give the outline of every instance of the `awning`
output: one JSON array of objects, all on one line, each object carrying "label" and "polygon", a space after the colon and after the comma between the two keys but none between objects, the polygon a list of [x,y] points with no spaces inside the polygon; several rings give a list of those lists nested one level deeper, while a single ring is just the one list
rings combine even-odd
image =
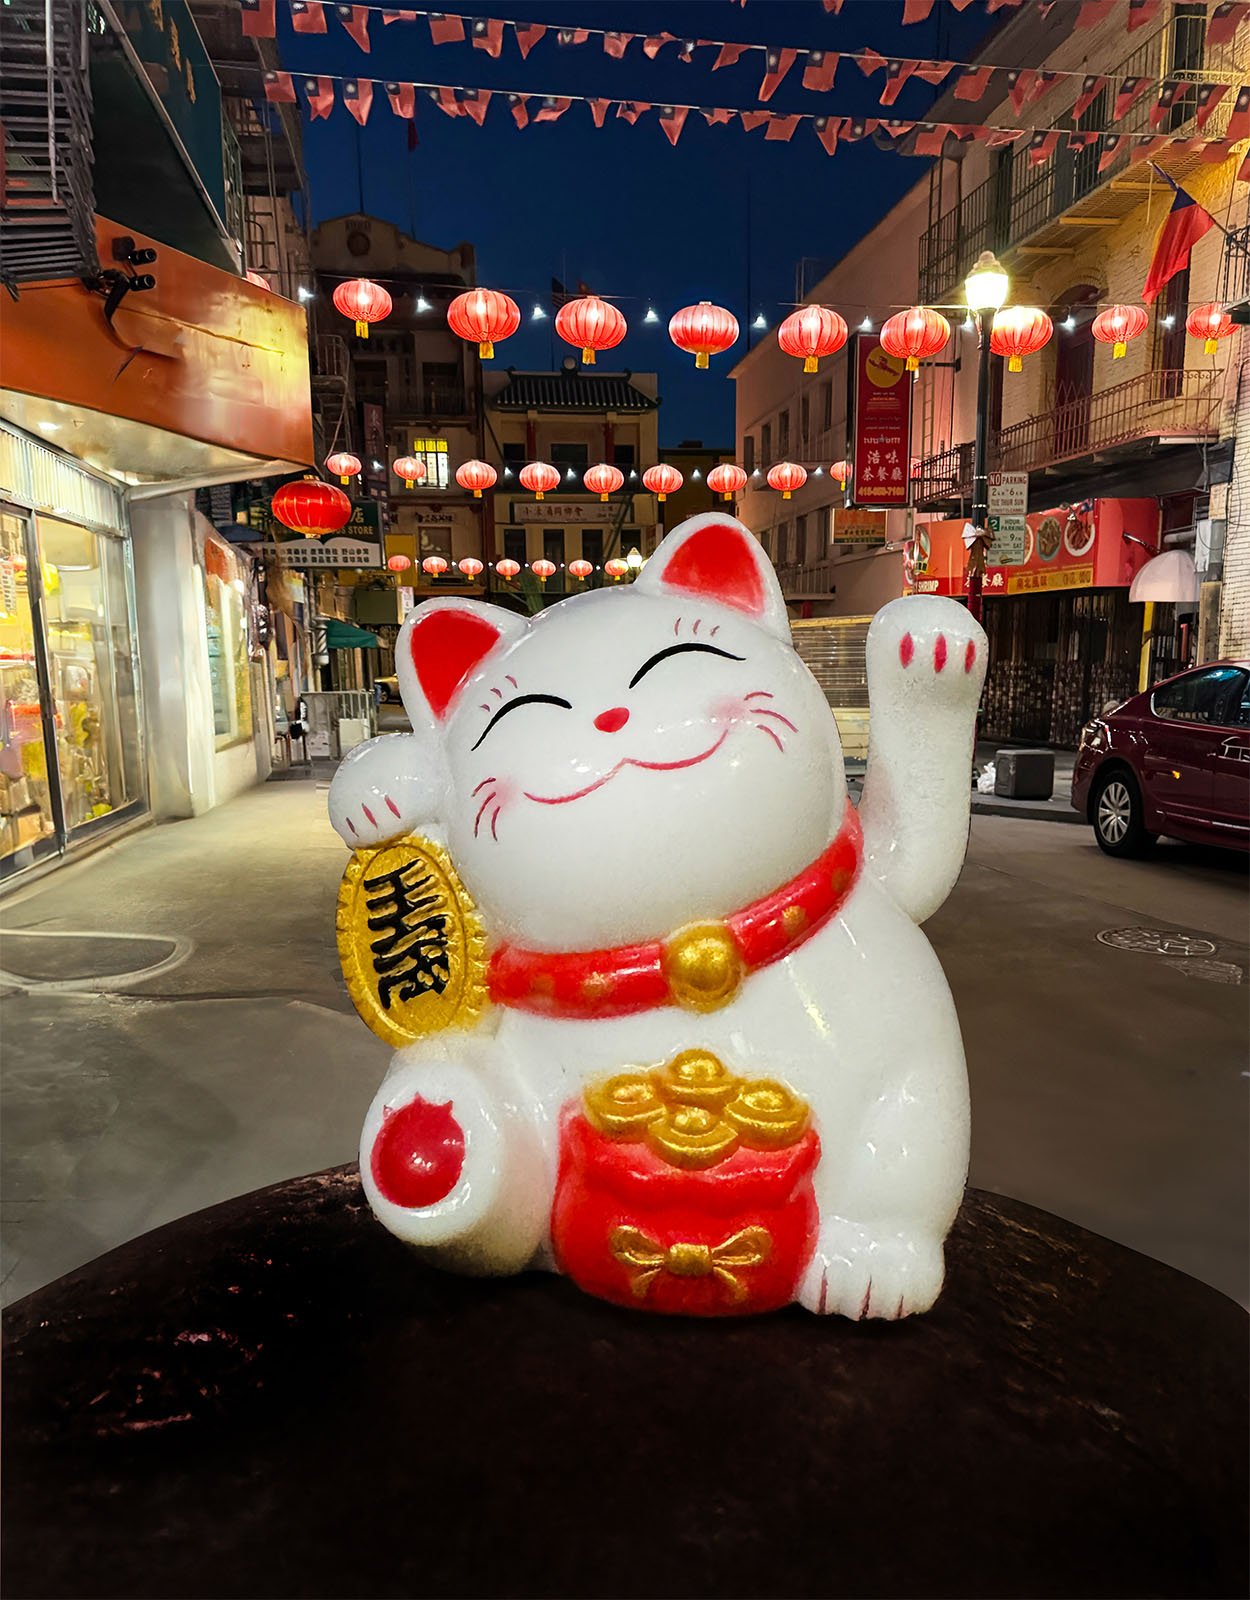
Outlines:
[{"label": "awning", "polygon": [[1169,549],[1153,557],[1143,565],[1133,578],[1129,593],[1130,602],[1155,602],[1196,606],[1199,598],[1199,583],[1193,559],[1185,549]]},{"label": "awning", "polygon": [[380,648],[380,641],[377,636],[352,624],[336,619],[327,619],[325,625],[326,649]]}]

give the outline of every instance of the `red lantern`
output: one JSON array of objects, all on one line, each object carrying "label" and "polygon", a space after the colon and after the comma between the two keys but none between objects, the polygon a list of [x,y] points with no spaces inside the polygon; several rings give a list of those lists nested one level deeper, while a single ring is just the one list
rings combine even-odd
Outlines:
[{"label": "red lantern", "polygon": [[483,491],[494,486],[497,480],[497,474],[494,468],[484,461],[473,459],[463,463],[457,470],[455,475],[457,484],[464,489],[471,490],[474,498],[481,498]]},{"label": "red lantern", "polygon": [[1009,307],[1001,310],[995,315],[990,344],[991,351],[995,354],[1008,357],[1008,371],[1015,372],[1022,370],[1022,358],[1037,352],[1048,343],[1053,333],[1053,323],[1044,311],[1035,307]]},{"label": "red lantern", "polygon": [[545,583],[546,579],[554,575],[557,569],[554,563],[544,558],[540,559],[531,563],[531,569],[540,582]]},{"label": "red lantern", "polygon": [[1204,339],[1204,353],[1216,354],[1219,340],[1231,336],[1236,329],[1227,311],[1217,304],[1207,303],[1196,308],[1189,314],[1186,324],[1187,331],[1192,337]]},{"label": "red lantern", "polygon": [[457,563],[458,569],[462,574],[471,580],[476,579],[483,570],[483,563],[475,557],[467,557],[462,559]]},{"label": "red lantern", "polygon": [[436,578],[448,570],[449,562],[441,556],[433,555],[422,560],[422,569],[427,575]]},{"label": "red lantern", "polygon": [[505,581],[509,581],[517,576],[521,569],[519,563],[509,558],[505,558],[496,563],[495,570]]},{"label": "red lantern", "polygon": [[852,463],[848,460],[843,459],[833,464],[830,469],[831,475],[837,479],[841,490],[845,491],[847,484],[852,472]]},{"label": "red lantern", "polygon": [[1113,360],[1125,357],[1128,341],[1144,332],[1148,324],[1147,313],[1139,306],[1116,304],[1099,313],[1093,320],[1091,330],[1093,337],[1100,342],[1113,344]]},{"label": "red lantern", "polygon": [[272,292],[272,286],[270,280],[263,275],[253,270],[248,270],[245,274],[246,281],[265,290]]},{"label": "red lantern", "polygon": [[783,499],[790,499],[793,491],[802,487],[807,479],[806,470],[800,465],[790,462],[780,462],[773,466],[767,474],[767,481],[770,487],[781,492]]},{"label": "red lantern", "polygon": [[569,563],[568,570],[573,577],[583,581],[591,575],[594,569],[592,563],[582,558]]},{"label": "red lantern", "polygon": [[568,302],[559,309],[555,321],[555,331],[567,344],[581,348],[582,359],[585,364],[595,364],[596,351],[612,349],[621,343],[627,332],[626,320],[617,307],[595,295],[589,295]]},{"label": "red lantern", "polygon": [[316,537],[335,532],[344,527],[352,516],[352,502],[342,490],[310,476],[283,486],[274,493],[271,502],[272,514],[285,526],[306,537]]},{"label": "red lantern", "polygon": [[404,481],[409,489],[416,483],[424,480],[426,476],[426,468],[424,463],[416,457],[405,456],[397,459],[393,464],[393,472]]},{"label": "red lantern", "polygon": [[355,321],[355,331],[359,337],[367,339],[369,324],[380,321],[392,312],[392,298],[382,286],[366,278],[358,278],[341,283],[335,290],[332,297],[335,308],[346,317]]},{"label": "red lantern", "polygon": [[588,491],[599,495],[601,502],[606,502],[611,494],[620,490],[624,483],[623,473],[613,465],[602,463],[590,468],[584,475],[583,483]]},{"label": "red lantern", "polygon": [[677,347],[695,355],[696,368],[707,369],[710,355],[721,353],[735,343],[739,336],[738,320],[726,309],[703,300],[696,305],[686,307],[678,311],[670,320],[669,329],[670,338]]},{"label": "red lantern", "polygon": [[715,493],[720,493],[725,501],[730,501],[745,488],[748,482],[748,475],[740,466],[730,463],[724,463],[715,467],[708,472],[706,481],[709,488]]},{"label": "red lantern", "polygon": [[542,500],[546,492],[556,489],[561,482],[559,471],[549,464],[540,462],[527,463],[520,471],[519,480],[522,487],[533,492],[537,500]]},{"label": "red lantern", "polygon": [[411,560],[407,555],[397,554],[388,558],[387,566],[390,571],[398,573],[408,570],[412,564]]},{"label": "red lantern", "polygon": [[494,343],[513,335],[520,325],[520,312],[516,303],[506,294],[489,289],[475,288],[461,294],[451,301],[447,314],[448,322],[453,332],[465,340],[478,343],[480,357],[487,360],[494,355]]},{"label": "red lantern", "polygon": [[604,565],[605,572],[615,581],[626,575],[629,570],[628,564],[623,558],[615,557],[608,560]]},{"label": "red lantern", "polygon": [[819,357],[832,355],[844,345],[848,336],[847,324],[839,314],[823,306],[804,306],[789,315],[780,325],[777,335],[779,345],[785,353],[804,359],[804,373],[817,372]]},{"label": "red lantern", "polygon": [[329,455],[325,462],[326,470],[335,476],[339,476],[342,484],[347,485],[352,477],[358,475],[362,469],[362,463],[356,456],[348,452],[339,452]]},{"label": "red lantern", "polygon": [[900,358],[906,358],[906,371],[916,371],[920,361],[931,358],[944,348],[950,338],[951,331],[949,321],[938,312],[924,307],[915,307],[890,317],[881,328],[880,343],[887,354]]},{"label": "red lantern", "polygon": [[675,493],[683,486],[684,478],[680,471],[667,464],[659,464],[650,468],[643,474],[642,483],[647,490],[656,494],[658,500],[663,503],[669,494]]}]

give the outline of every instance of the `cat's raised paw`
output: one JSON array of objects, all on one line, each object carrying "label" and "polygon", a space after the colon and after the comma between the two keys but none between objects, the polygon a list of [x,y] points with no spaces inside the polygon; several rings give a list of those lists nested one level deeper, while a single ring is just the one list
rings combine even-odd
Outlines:
[{"label": "cat's raised paw", "polygon": [[911,596],[893,602],[878,613],[868,633],[867,650],[869,678],[878,685],[890,682],[910,698],[918,692],[947,699],[974,701],[979,695],[987,664],[987,641],[983,630],[963,606],[948,598]]},{"label": "cat's raised paw", "polygon": [[881,1233],[843,1218],[832,1218],[821,1224],[817,1247],[801,1281],[796,1299],[807,1309],[818,1314],[837,1314],[856,1320],[871,1318],[894,1320],[930,1310],[940,1292],[945,1274],[942,1242],[927,1235],[902,1231]]}]

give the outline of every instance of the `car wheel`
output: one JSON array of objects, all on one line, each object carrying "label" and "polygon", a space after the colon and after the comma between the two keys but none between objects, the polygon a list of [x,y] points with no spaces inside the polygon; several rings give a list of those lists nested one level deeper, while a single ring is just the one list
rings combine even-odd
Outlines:
[{"label": "car wheel", "polygon": [[1149,832],[1144,825],[1142,800],[1136,781],[1126,769],[1118,768],[1107,773],[1098,780],[1091,802],[1091,819],[1097,843],[1104,852],[1115,857],[1133,857],[1143,855],[1154,843],[1157,836]]}]

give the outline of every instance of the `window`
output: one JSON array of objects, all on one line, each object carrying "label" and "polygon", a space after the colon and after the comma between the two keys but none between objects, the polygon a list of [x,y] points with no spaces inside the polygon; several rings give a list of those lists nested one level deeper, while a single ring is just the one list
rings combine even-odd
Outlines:
[{"label": "window", "polygon": [[527,559],[526,546],[526,533],[524,529],[514,528],[506,528],[504,532],[504,556],[524,567]]},{"label": "window", "polygon": [[601,528],[583,529],[581,539],[582,558],[597,566],[602,566],[604,551],[604,534]]},{"label": "window", "polygon": [[422,487],[443,489],[449,486],[449,473],[448,442],[444,439],[425,438],[414,440],[412,455],[424,464],[427,474],[421,482]]},{"label": "window", "polygon": [[744,469],[749,475],[755,470],[755,445],[754,436],[748,433],[743,436],[742,445],[742,457]]},{"label": "window", "polygon": [[805,457],[815,453],[811,450],[810,437],[810,397],[803,396],[800,403],[800,422],[799,426],[800,440],[800,454]]},{"label": "window", "polygon": [[252,738],[246,571],[237,552],[226,542],[210,534],[204,539],[203,570],[210,681],[216,749]]},{"label": "window", "polygon": [[771,424],[765,422],[761,429],[760,457],[762,466],[766,469],[772,464]]},{"label": "window", "polygon": [[1169,280],[1155,304],[1156,317],[1154,322],[1152,346],[1152,367],[1160,373],[1158,399],[1174,398],[1181,392],[1182,374],[1185,363],[1190,272],[1188,265]]},{"label": "window", "polygon": [[563,529],[559,528],[552,529],[548,528],[543,530],[543,554],[545,559],[553,563],[559,568],[565,562],[565,539]]},{"label": "window", "polygon": [[777,562],[780,566],[789,564],[792,558],[790,547],[790,524],[787,520],[778,524],[776,535],[777,541]]},{"label": "window", "polygon": [[505,467],[511,468],[515,475],[527,462],[524,442],[505,442],[502,446],[502,458]]},{"label": "window", "polygon": [[829,430],[833,424],[833,383],[831,379],[822,384],[822,429]]},{"label": "window", "polygon": [[788,409],[780,411],[778,422],[778,456],[784,460],[788,455],[790,442],[790,414]]},{"label": "window", "polygon": [[550,461],[561,473],[563,479],[570,483],[574,480],[568,477],[571,470],[575,479],[579,480],[589,464],[586,444],[579,443],[553,443],[550,448]]},{"label": "window", "polygon": [[808,519],[806,514],[799,514],[796,520],[796,554],[795,558],[800,565],[807,564],[811,558],[807,546],[807,523]]},{"label": "window", "polygon": [[1242,697],[1245,675],[1234,667],[1218,667],[1189,674],[1155,691],[1151,698],[1151,708],[1155,716],[1162,719],[1221,726],[1232,726]]},{"label": "window", "polygon": [[446,411],[459,408],[463,403],[462,389],[463,385],[461,368],[458,363],[442,363],[422,362],[422,378],[426,405],[432,409]]},{"label": "window", "polygon": [[623,474],[628,481],[631,471],[636,470],[636,451],[633,444],[614,444],[612,450],[612,462]]}]

